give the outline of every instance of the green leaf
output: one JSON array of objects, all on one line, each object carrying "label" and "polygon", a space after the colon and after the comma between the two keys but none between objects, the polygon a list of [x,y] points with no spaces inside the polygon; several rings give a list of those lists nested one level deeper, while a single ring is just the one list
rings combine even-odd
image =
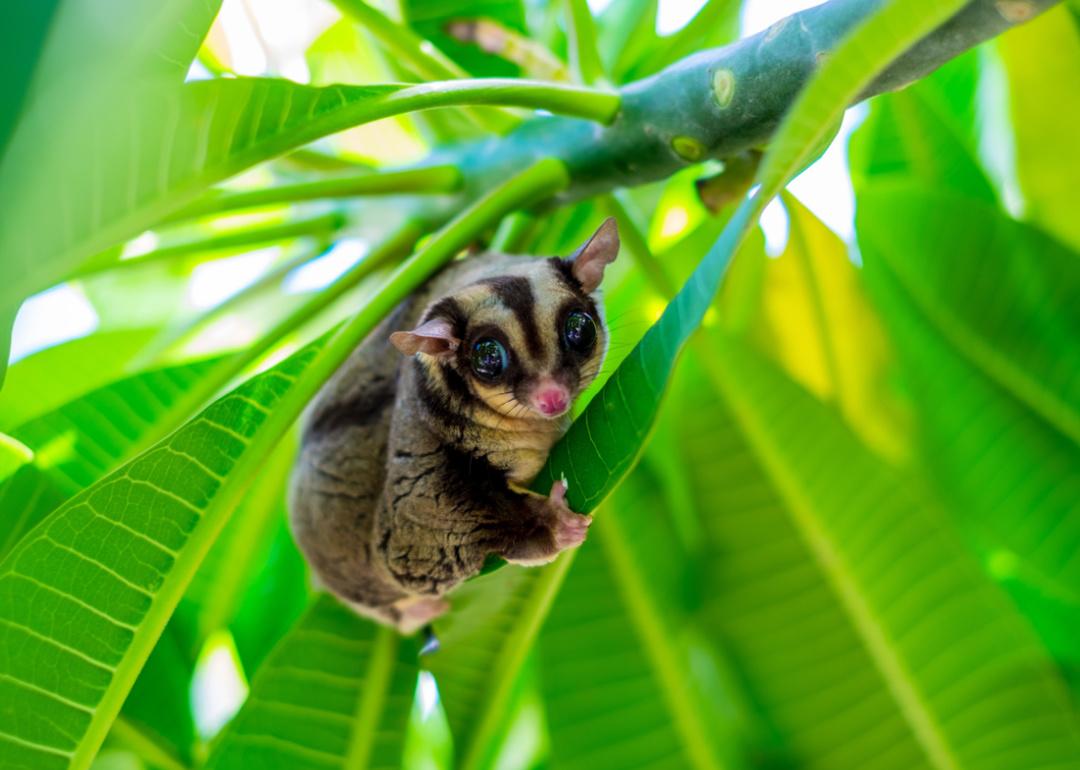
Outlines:
[{"label": "green leaf", "polygon": [[[771,711],[795,747],[828,766],[971,768],[1017,768],[1066,766],[1080,753],[1080,723],[1053,664],[1029,626],[999,589],[988,581],[939,507],[924,496],[924,486],[893,471],[858,442],[833,412],[814,400],[757,354],[734,342],[719,337],[713,355],[702,361],[721,392],[752,455],[717,450],[717,432],[692,462],[709,499],[731,502],[714,508],[710,529],[727,535],[715,543],[727,556],[714,555],[708,614],[728,638],[739,635],[733,647],[754,687],[776,701]],[[766,512],[780,504],[788,527],[768,533]],[[749,537],[759,541],[756,551],[735,546]],[[846,717],[822,723],[819,715],[842,713]],[[821,655],[831,647],[836,658]]]},{"label": "green leaf", "polygon": [[294,384],[325,344],[321,339],[223,397],[181,430],[59,508],[25,536],[0,564],[0,638],[9,654],[0,660],[0,701],[5,726],[0,736],[6,753],[22,763],[81,768],[88,765],[193,574],[254,472],[309,394]]},{"label": "green leaf", "polygon": [[611,3],[602,11],[598,19],[598,42],[605,71],[611,73],[614,81],[622,83],[629,79],[627,75],[630,67],[652,49],[658,38],[655,30],[658,0],[620,0]]},{"label": "green leaf", "polygon": [[[194,658],[212,633],[229,627],[241,612],[241,603],[250,590],[258,591],[258,584],[271,578],[262,566],[269,561],[275,538],[286,521],[285,492],[296,449],[294,440],[284,440],[268,460],[262,476],[266,481],[252,487],[207,555],[177,610],[177,615],[186,619],[186,624],[192,633],[188,653]],[[306,578],[289,569],[289,577],[298,578],[295,591],[282,591],[280,596],[251,597],[254,605],[245,609],[255,616],[248,622],[261,620],[268,630],[284,623],[287,628],[296,617],[289,617],[292,608],[287,600],[299,596],[304,609]]]},{"label": "green leaf", "polygon": [[3,6],[4,15],[0,24],[0,158],[8,140],[17,125],[21,108],[28,93],[33,76],[44,49],[48,31],[61,0],[17,0]]},{"label": "green leaf", "polygon": [[49,44],[35,84],[41,91],[43,86],[56,87],[58,81],[65,81],[74,88],[107,85],[126,82],[134,72],[141,76],[161,76],[176,84],[182,82],[203,40],[221,5],[221,0],[166,0],[150,5],[134,0],[110,0],[106,15],[99,0],[63,0],[50,30]]},{"label": "green leaf", "polygon": [[33,460],[34,452],[20,441],[0,432],[0,483],[4,482],[20,468]]},{"label": "green leaf", "polygon": [[1074,334],[1080,326],[1080,309],[1074,301],[1080,291],[1080,262],[1076,253],[1034,228],[1018,224],[981,202],[909,185],[870,188],[861,192],[860,233],[876,270],[888,270],[947,343],[1018,401],[1080,447],[1080,348]]},{"label": "green leaf", "polygon": [[197,657],[190,655],[185,643],[187,635],[182,623],[174,618],[166,627],[125,700],[119,720],[128,727],[137,729],[144,739],[148,739],[158,748],[178,757],[183,762],[191,764],[196,734],[192,705],[189,695]]},{"label": "green leaf", "polygon": [[626,73],[626,77],[637,79],[650,75],[677,61],[698,51],[727,44],[738,38],[739,13],[741,4],[732,0],[707,0],[691,20],[676,32],[658,39],[633,65]]},{"label": "green leaf", "polygon": [[979,163],[973,127],[974,118],[965,108],[974,102],[979,79],[975,52],[969,52],[930,77],[902,91],[882,95],[871,101],[870,115],[853,135],[851,147],[851,164],[856,183],[890,175],[902,175],[920,179],[927,187],[938,186],[955,190],[994,203],[997,197],[994,189]]},{"label": "green leaf", "polygon": [[353,770],[400,768],[404,732],[412,705],[417,673],[417,646],[384,627],[377,627],[325,595],[319,598],[275,649],[256,675],[247,701],[217,743],[205,766],[210,770],[258,768],[339,768]]},{"label": "green leaf", "polygon": [[574,554],[566,554],[546,569],[527,569],[516,566],[467,582],[452,593],[453,612],[435,624],[441,650],[425,658],[424,663],[435,676],[454,739],[458,770],[477,770],[488,767],[494,760],[499,747],[497,739],[509,719],[509,707],[518,676],[570,565]]},{"label": "green leaf", "polygon": [[687,623],[682,580],[664,574],[682,569],[688,558],[678,547],[671,518],[656,513],[669,510],[645,462],[616,491],[589,542],[582,547],[544,625],[539,641],[542,682],[555,768],[594,768],[600,755],[607,767],[630,767],[729,768],[741,765],[734,753],[740,741],[732,733],[747,729],[707,696],[713,678],[702,673],[711,667],[708,654]]},{"label": "green leaf", "polygon": [[310,576],[307,565],[299,551],[288,528],[282,499],[276,528],[256,574],[251,576],[234,615],[230,620],[229,631],[233,636],[239,658],[249,675],[258,670],[274,646],[303,612],[310,599]]},{"label": "green leaf", "polygon": [[590,8],[585,0],[564,0],[568,33],[571,65],[578,81],[587,84],[605,81],[604,70],[597,47],[597,29]]},{"label": "green leaf", "polygon": [[[77,267],[86,258],[140,232],[168,213],[189,202],[210,185],[270,157],[341,129],[408,111],[457,104],[504,104],[542,108],[608,120],[618,107],[618,95],[572,87],[523,81],[457,81],[439,84],[308,87],[281,80],[239,78],[189,83],[178,89],[140,82],[100,103],[67,105],[71,113],[64,123],[69,133],[59,140],[72,154],[52,152],[47,142],[12,150],[13,161],[0,171],[0,191],[20,191],[10,196],[15,204],[0,209],[0,251],[10,255],[1,271],[0,307],[10,307]],[[52,120],[47,104],[37,109],[29,123],[46,123]],[[59,191],[49,179],[64,178],[68,181]]]},{"label": "green leaf", "polygon": [[1080,27],[1065,7],[1052,9],[1039,18],[1004,35],[996,45],[1005,65],[1010,112],[1009,119],[1014,131],[1016,172],[1024,200],[1025,215],[1075,248],[1080,248],[1080,221],[1075,215],[1075,181],[1080,175],[1080,151],[1075,142],[1080,130],[1080,106],[1077,99],[1056,99],[1058,83],[1076,83],[1080,76]]},{"label": "green leaf", "polygon": [[860,194],[858,223],[867,274],[901,353],[921,424],[926,469],[945,492],[992,576],[1004,582],[1064,665],[1080,673],[1080,647],[1074,630],[1080,621],[1080,566],[1073,557],[1080,534],[1080,387],[1080,348],[1075,341],[1080,319],[1075,300],[1080,288],[1078,255],[1032,227],[1016,223],[982,203],[913,186],[871,187]]},{"label": "green leaf", "polygon": [[510,77],[520,74],[520,68],[508,61],[485,51],[474,43],[460,40],[450,33],[450,24],[455,21],[488,19],[508,29],[522,33],[526,32],[524,3],[519,0],[482,0],[464,5],[453,0],[403,0],[401,7],[404,20],[458,64],[467,72],[476,77]]},{"label": "green leaf", "polygon": [[201,380],[221,359],[208,360],[142,373],[99,388],[53,411],[32,419],[12,431],[13,435],[35,451],[34,463],[0,485],[0,499],[8,502],[0,519],[0,557],[61,502],[76,494],[155,441],[203,404],[191,397]]},{"label": "green leaf", "polygon": [[39,351],[17,362],[10,367],[0,398],[0,428],[7,431],[55,409],[88,392],[118,379],[124,375],[127,364],[159,331],[147,328],[100,332]]}]

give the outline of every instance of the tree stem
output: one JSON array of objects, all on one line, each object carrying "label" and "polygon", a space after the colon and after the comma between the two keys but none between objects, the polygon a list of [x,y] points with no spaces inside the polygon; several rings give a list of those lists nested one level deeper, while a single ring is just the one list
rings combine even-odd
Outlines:
[{"label": "tree stem", "polygon": [[[805,83],[846,34],[885,4],[885,0],[833,0],[789,17],[758,34],[723,47],[703,51],[683,59],[652,76],[621,88],[621,108],[606,126],[568,117],[538,117],[526,122],[506,136],[437,150],[423,164],[450,164],[462,169],[471,198],[539,158],[552,157],[564,161],[572,180],[557,202],[571,202],[619,187],[639,185],[664,178],[708,158],[723,158],[766,144]],[[1060,0],[975,0],[904,54],[859,95],[859,100],[901,87],[925,75],[966,50],[1046,10]]]}]

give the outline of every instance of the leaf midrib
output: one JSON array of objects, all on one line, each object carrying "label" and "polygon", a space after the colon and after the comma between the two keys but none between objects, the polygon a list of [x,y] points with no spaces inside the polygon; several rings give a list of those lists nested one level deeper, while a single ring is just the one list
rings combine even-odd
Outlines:
[{"label": "leaf midrib", "polygon": [[380,723],[388,689],[393,677],[396,655],[400,640],[395,631],[383,625],[378,625],[372,647],[363,687],[358,702],[352,727],[352,734],[341,770],[364,770],[368,767]]},{"label": "leaf midrib", "polygon": [[908,298],[914,309],[930,324],[937,329],[955,352],[988,379],[1025,405],[1050,427],[1080,447],[1080,413],[1076,413],[1066,402],[1041,385],[1040,380],[1030,377],[985,341],[944,305],[933,302],[929,292],[924,290],[901,269],[895,269],[889,244],[877,244],[883,258],[880,262]]},{"label": "leaf midrib", "polygon": [[596,533],[612,566],[611,573],[618,587],[629,616],[639,635],[676,728],[683,739],[683,748],[697,770],[724,770],[725,766],[716,755],[713,744],[708,738],[710,731],[703,721],[703,712],[695,705],[695,695],[687,684],[689,673],[681,666],[669,641],[671,632],[652,598],[652,594],[640,570],[640,562],[635,561],[629,549],[618,515],[608,515]]},{"label": "leaf midrib", "polygon": [[516,674],[522,667],[574,559],[576,552],[572,550],[562,554],[554,563],[541,568],[542,572],[532,587],[514,625],[505,638],[496,658],[493,662],[487,680],[491,684],[481,701],[485,706],[459,766],[460,770],[479,770],[494,748],[499,727],[506,714],[507,707],[517,679]]},{"label": "leaf midrib", "polygon": [[[701,362],[717,390],[722,394],[750,448],[785,503],[784,508],[819,567],[820,571],[844,608],[849,619],[930,763],[939,770],[958,770],[962,768],[916,681],[895,649],[895,645],[860,588],[845,558],[838,552],[821,522],[813,504],[774,446],[760,420],[747,405],[737,386],[727,379],[731,376],[719,362],[724,356],[701,357]],[[721,347],[731,345],[717,333],[715,339]]]}]

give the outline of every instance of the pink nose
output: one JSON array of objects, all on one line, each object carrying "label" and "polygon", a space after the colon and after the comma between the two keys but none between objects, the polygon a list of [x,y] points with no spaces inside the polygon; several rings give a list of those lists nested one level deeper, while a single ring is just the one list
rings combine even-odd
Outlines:
[{"label": "pink nose", "polygon": [[564,388],[556,386],[552,386],[543,388],[534,395],[534,403],[537,409],[545,415],[552,416],[559,414],[566,410],[569,400],[567,391]]}]

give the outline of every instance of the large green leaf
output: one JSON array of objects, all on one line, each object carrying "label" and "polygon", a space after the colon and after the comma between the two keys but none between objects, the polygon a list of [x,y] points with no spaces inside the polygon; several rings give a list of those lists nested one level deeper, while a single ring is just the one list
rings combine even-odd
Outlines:
[{"label": "large green leaf", "polygon": [[714,502],[708,522],[714,548],[705,614],[729,643],[753,693],[763,700],[797,763],[822,767],[1065,768],[1080,755],[1080,723],[1052,662],[1024,619],[969,555],[951,522],[918,483],[893,471],[858,442],[837,416],[744,346],[720,337],[713,356],[704,361],[733,418],[728,431],[705,425],[699,409],[687,414],[692,425],[714,428],[690,460],[703,494]]},{"label": "large green leaf", "polygon": [[221,0],[166,0],[152,4],[131,0],[62,0],[51,30],[47,50],[35,82],[39,93],[62,82],[73,88],[92,88],[124,82],[134,73],[159,75],[175,84],[182,82],[207,31],[221,6]]},{"label": "large green leaf", "polygon": [[1075,299],[1080,293],[1080,264],[1077,254],[1034,228],[1016,223],[984,204],[920,187],[871,187],[860,194],[859,232],[868,275],[903,358],[921,423],[926,468],[946,492],[992,575],[1004,582],[1065,665],[1080,672],[1080,647],[1075,630],[1080,622],[1080,565],[1074,557],[1080,538],[1080,352],[1076,339],[1080,318]]},{"label": "large green leaf", "polygon": [[518,678],[545,617],[573,559],[564,555],[557,563],[543,570],[514,567],[466,583],[451,595],[453,611],[435,626],[442,649],[425,659],[425,664],[435,676],[454,740],[459,770],[477,770],[491,766],[499,748],[497,739],[510,717],[509,708]]},{"label": "large green leaf", "polygon": [[1075,180],[1080,174],[1080,151],[1075,140],[1080,131],[1080,104],[1076,98],[1057,98],[1059,84],[1076,83],[1080,76],[1080,26],[1065,7],[1059,7],[1003,36],[997,44],[1005,66],[1010,111],[1009,118],[1014,131],[1016,173],[1024,200],[1026,213],[1033,221],[1064,240],[1074,248],[1080,248],[1080,220],[1075,215]]},{"label": "large green leaf", "polygon": [[99,388],[56,409],[16,427],[11,433],[37,453],[31,465],[0,484],[0,500],[7,501],[0,519],[0,557],[62,501],[74,495],[156,440],[202,405],[191,398],[193,386],[221,359],[208,360],[142,373]]},{"label": "large green leaf", "polygon": [[159,332],[155,328],[102,331],[36,352],[12,365],[0,396],[0,429],[9,430],[57,408],[83,394],[121,378],[129,361]]},{"label": "large green leaf", "polygon": [[247,701],[219,740],[205,766],[212,770],[259,768],[339,768],[343,770],[394,769],[401,767],[403,740],[416,686],[417,646],[388,629],[361,618],[329,596],[321,596],[271,654],[254,679]]},{"label": "large green leaf", "polygon": [[996,201],[996,193],[978,161],[973,110],[979,75],[977,53],[970,52],[948,64],[935,74],[904,90],[880,96],[871,101],[869,117],[853,134],[851,149],[852,173],[856,181],[890,175],[903,175],[921,179],[926,185],[954,189],[991,202]]},{"label": "large green leaf", "polygon": [[20,763],[49,767],[87,767],[190,579],[256,468],[297,411],[295,382],[324,346],[321,339],[213,404],[180,431],[62,506],[26,535],[0,564],[0,637],[7,654],[0,661],[0,702],[4,727],[0,737],[6,753]]},{"label": "large green leaf", "polygon": [[[602,525],[580,551],[539,637],[540,671],[551,741],[552,766],[560,768],[626,767],[715,768],[740,766],[738,733],[751,733],[733,706],[733,692],[710,692],[720,678],[707,650],[687,622],[686,606],[687,554],[678,546],[673,516],[656,515],[674,508],[659,492],[660,481],[644,462],[619,488],[606,506]],[[709,695],[720,695],[727,703],[713,703]]]},{"label": "large green leaf", "polygon": [[[5,68],[6,98],[0,122],[0,174],[0,193],[6,201],[21,200],[35,182],[53,188],[54,184],[34,177],[51,160],[56,177],[71,181],[70,155],[83,148],[79,132],[104,120],[117,122],[105,97],[128,84],[132,74],[157,80],[162,87],[173,90],[181,83],[222,0],[170,0],[149,4],[131,0],[68,0],[37,3],[40,8],[31,12],[22,0],[15,0],[14,13],[4,19],[5,33],[14,37],[14,45],[3,45],[6,54],[23,56]],[[0,383],[6,369],[10,326],[20,302],[28,295],[56,280],[63,272],[45,269],[36,288],[29,280],[13,292],[0,292]],[[56,225],[55,198],[45,197],[30,212],[34,220],[31,229],[46,232]],[[125,115],[142,109],[138,102],[126,104]],[[92,182],[95,193],[99,192],[98,165]],[[0,218],[0,231],[12,228],[11,222]],[[2,253],[13,255],[12,242],[5,242]],[[4,280],[20,273],[3,271]],[[4,259],[6,267],[18,259]],[[93,158],[79,158],[93,165]]]},{"label": "large green leaf", "polygon": [[61,0],[14,0],[2,6],[0,21],[0,158],[8,140],[15,128],[35,70],[42,55],[50,26]]},{"label": "large green leaf", "polygon": [[[238,78],[190,83],[175,89],[156,82],[137,82],[118,94],[105,95],[89,104],[72,102],[65,124],[69,133],[57,140],[63,152],[13,145],[10,162],[0,170],[0,189],[13,204],[0,209],[0,251],[9,257],[3,261],[0,307],[10,307],[76,268],[84,259],[135,234],[196,197],[211,184],[284,151],[344,128],[405,112],[438,106],[495,103],[544,108],[603,120],[609,119],[618,107],[618,95],[527,81],[458,81],[439,84],[308,87],[281,80]],[[52,113],[43,106],[27,118],[29,126],[52,122]],[[60,189],[50,180],[66,179]]]},{"label": "large green leaf", "polygon": [[1074,301],[1080,292],[1080,263],[1075,252],[1036,229],[1014,222],[990,206],[964,198],[909,185],[867,188],[860,194],[859,235],[873,255],[874,268],[890,272],[945,341],[1023,405],[1080,447],[1080,352],[1074,335],[1080,326],[1080,306]]}]

